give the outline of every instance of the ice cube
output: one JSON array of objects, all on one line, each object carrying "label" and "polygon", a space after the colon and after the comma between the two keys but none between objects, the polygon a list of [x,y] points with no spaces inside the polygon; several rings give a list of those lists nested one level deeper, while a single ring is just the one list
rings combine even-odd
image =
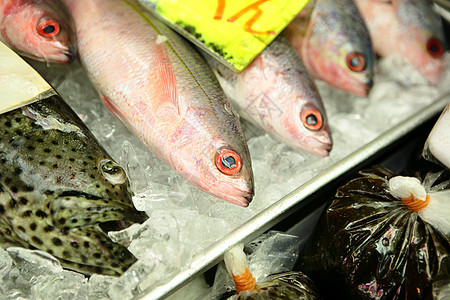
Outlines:
[{"label": "ice cube", "polygon": [[[150,274],[158,271],[154,263],[147,261],[139,261],[134,264],[119,278],[112,283],[109,288],[108,294],[112,300],[125,300],[130,299],[134,296],[142,292],[142,288],[138,287],[143,280],[148,278]],[[158,279],[158,276],[162,276],[164,280],[164,273],[158,273],[154,276]]]},{"label": "ice cube", "polygon": [[31,299],[40,299],[44,300],[49,299],[87,299],[87,280],[85,276],[78,273],[67,271],[63,271],[59,273],[51,275],[44,275],[38,276],[35,283],[31,289]]},{"label": "ice cube", "polygon": [[7,251],[2,248],[0,248],[0,280],[5,277],[9,273],[12,266],[12,259],[8,253]]},{"label": "ice cube", "polygon": [[108,294],[109,287],[118,279],[116,277],[100,275],[98,274],[92,274],[89,279],[88,284],[88,299],[93,300],[109,300],[110,298]]},{"label": "ice cube", "polygon": [[55,273],[62,272],[62,268],[58,260],[49,254],[43,251],[37,250],[31,250],[23,248],[17,247],[11,247],[6,250],[12,258],[16,267],[20,270],[20,274],[25,280],[30,281],[43,274],[50,274]]}]

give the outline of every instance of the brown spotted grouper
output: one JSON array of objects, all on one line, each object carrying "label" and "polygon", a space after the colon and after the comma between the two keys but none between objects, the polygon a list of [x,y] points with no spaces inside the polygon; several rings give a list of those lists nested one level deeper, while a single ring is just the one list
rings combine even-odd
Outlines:
[{"label": "brown spotted grouper", "polygon": [[56,94],[49,98],[0,115],[0,243],[1,247],[18,246],[46,251],[59,259],[64,267],[86,274],[97,273],[112,275],[119,275],[137,260],[124,246],[112,242],[104,231],[124,228],[135,222],[143,222],[146,218],[145,213],[139,212],[132,205],[129,183],[124,171],[105,151],[74,112]]}]

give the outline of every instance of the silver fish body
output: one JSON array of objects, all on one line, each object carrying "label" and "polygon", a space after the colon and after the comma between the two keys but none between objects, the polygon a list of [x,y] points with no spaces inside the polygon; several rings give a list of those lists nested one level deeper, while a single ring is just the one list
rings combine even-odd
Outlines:
[{"label": "silver fish body", "polygon": [[120,229],[135,222],[143,222],[146,218],[145,213],[137,211],[132,204],[129,183],[124,171],[104,150],[77,116],[58,95],[54,96],[0,115],[0,219],[0,246],[5,247],[13,245],[46,251],[58,258],[64,267],[87,274],[98,273],[110,275],[119,275],[137,260],[124,246],[113,243],[103,230]]},{"label": "silver fish body", "polygon": [[206,63],[194,49],[158,20],[142,12],[142,9],[127,1],[83,0],[64,0],[73,16],[76,26],[80,58],[89,76],[108,108],[144,142],[151,151],[188,181],[207,193],[242,206],[247,206],[253,197],[253,178],[249,153],[238,118]]},{"label": "silver fish body", "polygon": [[353,0],[316,0],[311,2],[287,28],[284,32],[302,59],[311,75],[315,78],[322,80],[335,87],[361,96],[366,96],[373,84],[374,68],[374,53],[368,29],[358,9]]},{"label": "silver fish body", "polygon": [[271,43],[265,50],[260,53],[248,67],[238,74],[230,70],[220,63],[213,59],[205,56],[225,92],[236,108],[243,117],[265,131],[274,138],[294,148],[309,152],[321,156],[327,156],[331,148],[332,143],[325,113],[321,98],[315,85],[302,62],[295,51],[285,38],[280,36]]},{"label": "silver fish body", "polygon": [[76,57],[76,44],[72,21],[66,9],[60,1],[42,0],[0,0],[0,40],[7,44],[21,54],[30,58],[47,62],[64,64],[69,63]]}]

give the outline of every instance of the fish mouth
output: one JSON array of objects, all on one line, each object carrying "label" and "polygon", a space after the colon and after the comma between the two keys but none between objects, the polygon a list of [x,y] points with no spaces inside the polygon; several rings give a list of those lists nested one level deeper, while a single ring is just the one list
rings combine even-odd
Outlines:
[{"label": "fish mouth", "polygon": [[332,147],[331,143],[329,144],[323,144],[319,147],[318,147],[311,149],[310,153],[311,153],[318,156],[322,157],[326,157],[328,156],[330,151],[331,151]]},{"label": "fish mouth", "polygon": [[343,89],[350,93],[352,93],[358,96],[363,97],[367,97],[374,84],[372,79],[367,79],[366,81],[362,82],[355,82],[352,84],[350,83]]},{"label": "fish mouth", "polygon": [[65,64],[69,64],[73,62],[76,59],[77,51],[75,47],[72,47],[66,50],[63,50],[62,53],[64,55],[65,59],[63,62]]},{"label": "fish mouth", "polygon": [[248,207],[252,200],[254,195],[254,189],[249,187],[249,191],[245,191],[237,189],[233,190],[236,192],[237,190],[238,194],[239,195],[224,195],[222,198],[227,201],[240,206],[243,207]]},{"label": "fish mouth", "polygon": [[308,152],[315,155],[322,157],[327,157],[332,148],[332,143],[331,138],[324,138],[312,137],[310,140],[312,145],[307,149],[305,150]]},{"label": "fish mouth", "polygon": [[[75,223],[74,227],[98,225],[104,232],[123,230],[136,223],[142,223],[149,218],[145,212],[136,210],[133,205],[127,205],[117,199],[105,199],[105,198],[75,190],[76,191],[65,191],[53,200],[51,208],[54,219],[59,219],[60,214],[64,214],[64,210],[71,212],[70,221],[79,220]],[[90,220],[80,224],[80,216],[85,216],[84,220]]]},{"label": "fish mouth", "polygon": [[127,217],[122,220],[111,220],[97,223],[100,227],[106,234],[110,231],[118,231],[123,230],[129,227],[134,224],[138,223],[141,224],[148,219],[148,217],[146,213],[142,211],[136,211],[132,212],[127,212]]}]

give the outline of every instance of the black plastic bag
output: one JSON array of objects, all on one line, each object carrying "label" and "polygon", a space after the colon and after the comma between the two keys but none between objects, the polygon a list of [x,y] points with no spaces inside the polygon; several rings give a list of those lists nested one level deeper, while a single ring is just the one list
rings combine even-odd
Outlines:
[{"label": "black plastic bag", "polygon": [[335,299],[432,299],[432,284],[437,281],[450,279],[450,237],[421,218],[419,214],[407,208],[402,201],[391,195],[388,189],[388,180],[395,175],[379,166],[372,169],[361,171],[357,177],[338,189],[334,200],[324,212],[296,267],[307,274],[316,283],[323,297]]}]

